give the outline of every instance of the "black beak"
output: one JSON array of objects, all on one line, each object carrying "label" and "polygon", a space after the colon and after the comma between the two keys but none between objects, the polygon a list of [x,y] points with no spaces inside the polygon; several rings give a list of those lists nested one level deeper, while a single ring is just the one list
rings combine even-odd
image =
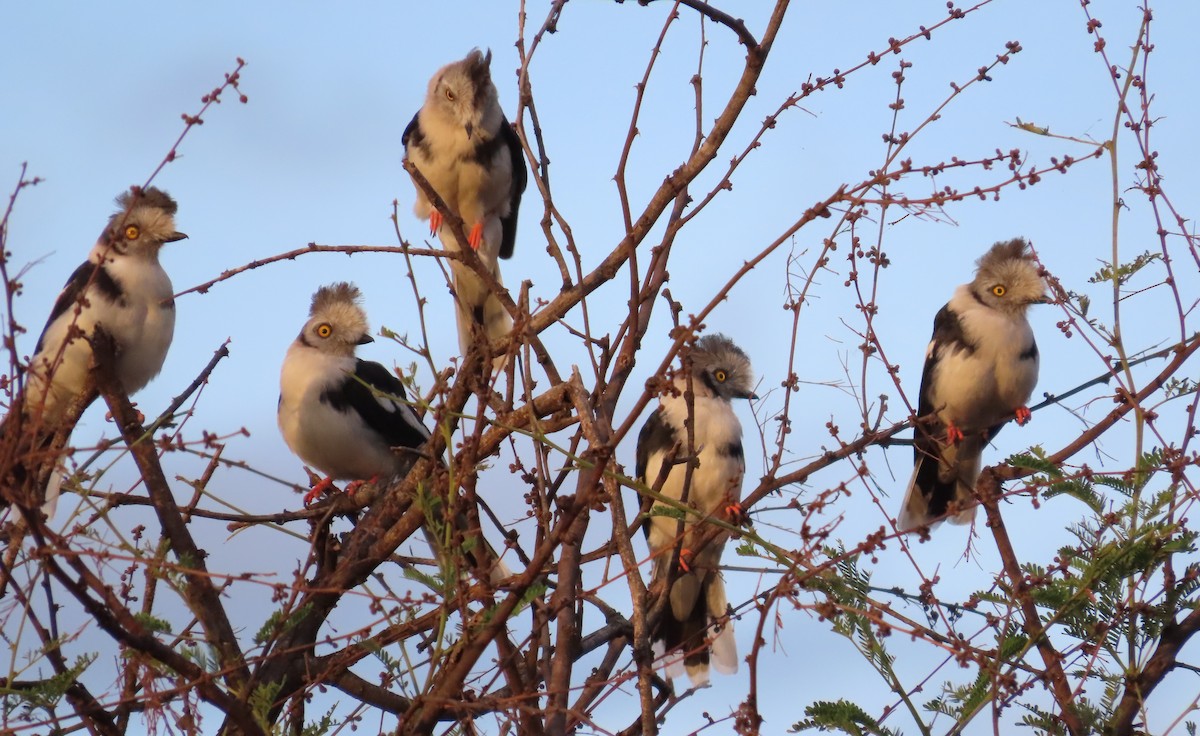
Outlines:
[{"label": "black beak", "polygon": [[374,338],[368,334],[364,334],[357,342],[358,345],[362,345],[367,344],[374,342]]},{"label": "black beak", "polygon": [[173,233],[167,237],[163,241],[164,243],[171,242],[175,242],[184,239],[189,238],[187,234],[178,231]]},{"label": "black beak", "polygon": [[464,127],[465,127],[465,131],[468,139],[471,139],[473,135],[473,129],[474,127],[472,123],[466,123]]}]

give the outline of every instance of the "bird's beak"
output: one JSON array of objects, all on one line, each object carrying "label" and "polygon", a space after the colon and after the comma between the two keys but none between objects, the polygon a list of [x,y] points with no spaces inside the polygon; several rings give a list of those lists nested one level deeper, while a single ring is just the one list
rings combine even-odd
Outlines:
[{"label": "bird's beak", "polygon": [[1046,295],[1044,295],[1039,298],[1032,301],[1031,300],[1031,304],[1050,304],[1054,303],[1054,299]]},{"label": "bird's beak", "polygon": [[184,233],[176,231],[167,237],[163,241],[164,243],[169,242],[175,242],[184,239],[188,238],[188,235]]},{"label": "bird's beak", "polygon": [[374,342],[374,338],[368,334],[364,334],[357,342],[358,345],[362,345],[367,344]]},{"label": "bird's beak", "polygon": [[466,123],[464,127],[468,140],[472,139],[473,133],[473,129],[474,127],[472,123]]},{"label": "bird's beak", "polygon": [[751,392],[743,397],[749,400],[756,401],[760,398],[755,392],[751,391]]}]

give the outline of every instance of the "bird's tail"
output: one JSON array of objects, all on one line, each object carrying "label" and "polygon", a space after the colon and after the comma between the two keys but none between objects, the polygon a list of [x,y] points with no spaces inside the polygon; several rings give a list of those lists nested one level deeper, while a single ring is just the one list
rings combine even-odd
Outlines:
[{"label": "bird's tail", "polygon": [[[953,524],[967,524],[974,520],[977,507],[974,501],[973,487],[979,475],[982,441],[968,437],[956,444],[942,444],[935,441],[936,454],[918,445],[912,476],[908,484],[897,523],[898,531],[905,532],[927,526],[933,529],[943,521],[949,521]],[[947,516],[953,508],[957,510]]]},{"label": "bird's tail", "polygon": [[681,574],[671,585],[668,609],[663,615],[653,636],[656,657],[667,655],[665,666],[669,676],[676,677],[686,671],[692,686],[699,687],[708,683],[710,666],[723,674],[737,673],[738,658],[732,620],[728,618],[728,603],[722,577],[716,568],[694,566],[692,570]]}]

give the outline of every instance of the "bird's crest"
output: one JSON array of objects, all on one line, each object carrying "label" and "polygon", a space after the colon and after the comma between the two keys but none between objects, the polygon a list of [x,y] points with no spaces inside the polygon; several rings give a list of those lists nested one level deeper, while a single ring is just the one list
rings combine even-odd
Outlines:
[{"label": "bird's crest", "polygon": [[1017,314],[1022,313],[1031,304],[1045,302],[1045,284],[1039,271],[1039,267],[1025,239],[1017,238],[1012,240],[997,242],[978,260],[978,271],[970,287],[976,297],[989,306],[1007,312]]},{"label": "bird's crest", "polygon": [[976,262],[979,272],[994,270],[999,264],[1009,261],[1023,259],[1033,262],[1033,258],[1027,242],[1024,238],[1016,238],[1012,240],[997,242]]},{"label": "bird's crest", "polygon": [[358,307],[358,302],[361,297],[361,292],[354,284],[347,282],[339,282],[326,286],[320,287],[313,296],[309,316],[315,316],[320,312],[326,311],[332,306],[338,304],[349,304]]},{"label": "bird's crest", "polygon": [[143,189],[138,187],[132,187],[115,198],[115,202],[121,211],[116,214],[128,213],[138,207],[148,207],[162,210],[165,214],[175,216],[178,206],[171,196],[156,187],[148,187]]},{"label": "bird's crest", "polygon": [[490,64],[492,56],[490,49],[485,53],[475,48],[462,60],[467,76],[472,82],[476,89],[486,88],[490,81]]}]

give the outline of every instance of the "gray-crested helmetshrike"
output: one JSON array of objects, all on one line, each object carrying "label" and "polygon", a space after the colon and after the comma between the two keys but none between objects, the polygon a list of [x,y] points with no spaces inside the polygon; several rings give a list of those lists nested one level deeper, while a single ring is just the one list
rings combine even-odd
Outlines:
[{"label": "gray-crested helmetshrike", "polygon": [[[356,358],[356,347],[373,342],[357,286],[341,282],[319,288],[313,297],[307,322],[288,350],[282,366],[277,418],[284,440],[294,453],[327,476],[305,498],[306,504],[321,494],[335,479],[350,480],[352,488],[377,479],[386,482],[408,473],[431,434],[410,405],[403,383],[384,365]],[[485,549],[481,562],[490,570],[494,582],[510,574],[486,542],[471,549]],[[440,554],[437,535],[428,534],[436,551]]]},{"label": "gray-crested helmetshrike", "polygon": [[[23,430],[46,439],[59,429],[65,414],[73,402],[94,400],[94,396],[86,396],[93,359],[90,340],[99,326],[112,337],[115,349],[114,373],[128,395],[138,391],[160,372],[174,335],[175,313],[172,282],[158,260],[162,245],[187,237],[175,227],[176,202],[162,190],[133,188],[116,199],[117,208],[84,262],[73,272],[57,299],[37,343],[26,377],[24,391],[18,401]],[[61,478],[56,472],[51,479],[44,508],[51,516]],[[16,405],[4,424],[11,425],[17,409]]]},{"label": "gray-crested helmetshrike", "polygon": [[[752,367],[746,354],[724,335],[708,335],[698,339],[685,357],[685,368],[674,376],[673,384],[639,432],[635,467],[638,479],[667,498],[682,502],[688,509],[681,526],[678,515],[651,515],[644,528],[653,559],[653,580],[667,579],[669,603],[653,636],[656,652],[668,655],[667,672],[674,677],[685,669],[693,685],[708,683],[710,663],[718,672],[732,673],[737,671],[737,653],[723,580],[718,568],[727,537],[724,533],[701,549],[694,542],[704,527],[704,520],[715,516],[741,518],[741,486],[745,469],[741,425],[733,410],[731,399],[754,399]],[[681,543],[677,575],[670,580],[675,544]],[[653,497],[643,497],[642,510],[649,514],[655,504]],[[688,456],[697,461],[689,474]],[[693,395],[689,410],[688,391]],[[689,443],[688,422],[692,429]]]},{"label": "gray-crested helmetshrike", "polygon": [[948,303],[936,315],[922,375],[914,449],[915,466],[897,522],[901,532],[936,525],[946,519],[958,524],[971,523],[976,512],[973,488],[981,470],[981,452],[1011,417],[1023,425],[1031,417],[1026,405],[1036,384],[1039,364],[1038,348],[1026,314],[1029,305],[1047,302],[1044,280],[1024,238],[995,243],[979,260],[976,275],[970,283],[959,286]]},{"label": "gray-crested helmetshrike", "polygon": [[[432,77],[424,104],[401,136],[407,157],[445,203],[463,221],[468,231],[468,242],[497,282],[501,282],[498,258],[509,259],[514,252],[519,204],[527,183],[528,174],[520,140],[503,113],[490,73],[491,52],[483,53],[475,48],[463,59],[444,66]],[[460,349],[465,354],[472,341],[472,325],[480,325],[487,340],[493,340],[511,331],[512,318],[475,272],[456,259],[451,264],[457,301],[457,319]],[[462,248],[450,229],[442,226],[443,213],[438,213],[418,185],[415,212],[419,218],[429,220],[432,233],[438,234],[445,248],[454,252]]]}]

